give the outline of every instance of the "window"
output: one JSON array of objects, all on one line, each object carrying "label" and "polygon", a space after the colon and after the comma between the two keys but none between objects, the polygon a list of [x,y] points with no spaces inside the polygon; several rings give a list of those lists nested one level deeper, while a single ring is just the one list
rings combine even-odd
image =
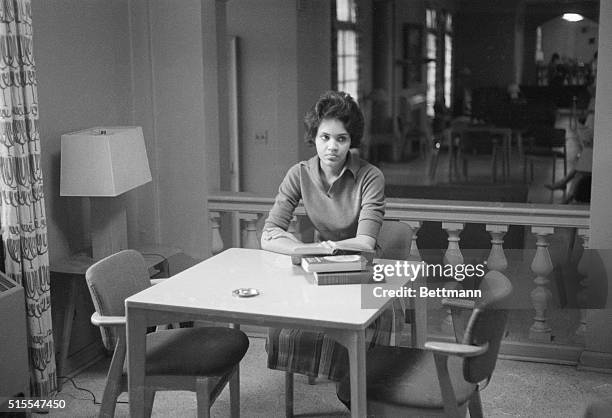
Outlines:
[{"label": "window", "polygon": [[451,107],[452,103],[452,67],[453,51],[452,30],[453,26],[452,15],[448,12],[431,9],[426,9],[426,27],[427,33],[426,52],[428,61],[427,66],[427,114],[432,117],[435,115],[434,106],[436,100],[443,100],[445,107]]},{"label": "window", "polygon": [[336,0],[335,7],[334,33],[336,38],[334,43],[335,50],[333,55],[334,61],[332,68],[333,73],[332,78],[334,88],[348,93],[356,100],[358,99],[359,87],[359,43],[357,27],[357,8],[354,0]]},{"label": "window", "polygon": [[436,84],[437,62],[437,12],[432,9],[426,9],[426,28],[427,32],[426,45],[427,67],[426,72],[426,77],[427,89],[426,93],[427,109],[427,116],[434,117],[434,105],[436,98]]}]

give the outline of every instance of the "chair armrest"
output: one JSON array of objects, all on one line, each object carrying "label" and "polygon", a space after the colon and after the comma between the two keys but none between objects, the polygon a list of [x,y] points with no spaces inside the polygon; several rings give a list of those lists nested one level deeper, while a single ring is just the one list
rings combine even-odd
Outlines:
[{"label": "chair armrest", "polygon": [[166,280],[168,278],[160,278],[156,279],[150,279],[150,281],[151,285],[155,285],[160,283]]},{"label": "chair armrest", "polygon": [[441,302],[443,306],[447,307],[451,307],[469,310],[473,310],[475,307],[475,301],[466,299],[462,299],[454,298],[451,299],[447,298],[443,298]]},{"label": "chair armrest", "polygon": [[454,343],[436,342],[431,341],[425,343],[424,348],[437,354],[452,355],[462,357],[473,357],[482,354],[488,350],[488,342],[482,346],[478,346],[463,344]]},{"label": "chair armrest", "polygon": [[101,327],[125,326],[126,322],[126,316],[101,316],[98,312],[94,312],[91,317],[91,323],[96,326]]}]

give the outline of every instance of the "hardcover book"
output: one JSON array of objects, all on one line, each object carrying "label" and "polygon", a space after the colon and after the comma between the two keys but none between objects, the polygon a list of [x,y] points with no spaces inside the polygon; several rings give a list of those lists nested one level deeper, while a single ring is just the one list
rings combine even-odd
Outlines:
[{"label": "hardcover book", "polygon": [[371,266],[367,266],[365,270],[359,271],[335,272],[314,272],[314,283],[320,286],[325,285],[334,285],[357,284],[365,284],[373,282],[373,270]]},{"label": "hardcover book", "polygon": [[360,255],[338,255],[334,256],[321,256],[303,257],[301,263],[303,269],[307,272],[334,272],[357,271],[364,270],[367,264],[367,259]]}]

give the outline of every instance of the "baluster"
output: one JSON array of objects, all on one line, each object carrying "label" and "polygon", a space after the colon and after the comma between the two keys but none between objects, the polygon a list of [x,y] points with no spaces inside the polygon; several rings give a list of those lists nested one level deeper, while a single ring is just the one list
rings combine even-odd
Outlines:
[{"label": "baluster", "polygon": [[546,313],[549,303],[552,298],[552,293],[546,286],[549,282],[548,275],[553,271],[553,265],[549,254],[547,236],[554,233],[554,228],[550,227],[539,227],[533,226],[532,231],[536,236],[536,252],[531,265],[531,270],[536,276],[534,280],[536,287],[532,290],[531,295],[532,304],[535,310],[534,322],[530,328],[529,335],[530,339],[541,342],[550,342],[552,339],[552,331],[547,321]]},{"label": "baluster", "polygon": [[[450,265],[455,266],[464,263],[464,258],[459,245],[460,238],[459,236],[464,227],[465,223],[442,222],[442,228],[448,233],[448,245],[443,258],[444,265]],[[445,308],[447,315],[442,321],[441,326],[442,333],[454,335],[454,330],[452,320],[452,316],[450,308]],[[444,288],[449,289],[456,289],[461,287],[460,283],[454,280],[444,285]]]},{"label": "baluster", "polygon": [[417,260],[421,260],[421,256],[420,252],[418,248],[417,241],[418,236],[417,234],[422,224],[421,221],[406,221],[400,220],[399,222],[407,225],[411,228],[412,232],[411,244],[410,246],[409,257],[413,257],[417,259]]},{"label": "baluster", "polygon": [[257,237],[257,222],[259,218],[259,214],[251,213],[240,213],[240,219],[245,221],[246,227],[244,233],[244,239],[242,247],[245,248],[255,249],[259,249],[260,245],[259,241]]},{"label": "baluster", "polygon": [[506,258],[503,247],[503,238],[508,229],[508,225],[502,225],[493,224],[489,225],[486,225],[486,231],[488,231],[492,237],[491,242],[491,249],[487,261],[487,266],[489,270],[493,270],[503,272],[508,266],[507,258]]},{"label": "baluster", "polygon": [[220,213],[212,210],[209,214],[210,222],[211,226],[212,240],[211,250],[213,255],[217,254],[223,251],[224,245],[220,232]]},{"label": "baluster", "polygon": [[287,231],[288,232],[294,235],[298,240],[302,241],[301,234],[299,231],[299,220],[297,216],[293,216],[289,224]]},{"label": "baluster", "polygon": [[577,232],[582,241],[583,250],[577,268],[578,273],[582,276],[582,280],[579,282],[582,289],[578,292],[577,297],[578,306],[581,307],[580,312],[580,323],[575,333],[579,340],[584,340],[587,328],[587,314],[588,310],[586,308],[589,302],[588,291],[589,284],[588,282],[589,278],[588,275],[590,260],[590,255],[588,250],[589,246],[589,229],[581,228]]}]

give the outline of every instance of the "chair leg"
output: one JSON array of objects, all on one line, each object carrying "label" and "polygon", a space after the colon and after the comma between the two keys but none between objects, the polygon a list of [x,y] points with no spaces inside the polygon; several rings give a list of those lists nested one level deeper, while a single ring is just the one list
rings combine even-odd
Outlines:
[{"label": "chair leg", "polygon": [[230,397],[230,413],[232,418],[240,418],[240,388],[239,369],[239,365],[236,365],[232,374],[229,381]]},{"label": "chair leg", "polygon": [[470,418],[482,418],[483,416],[482,406],[481,399],[479,394],[479,390],[477,388],[474,392],[470,398],[468,406]]},{"label": "chair leg", "polygon": [[491,166],[492,178],[492,182],[495,183],[497,182],[497,146],[498,145],[494,144],[492,149]]},{"label": "chair leg", "polygon": [[285,414],[287,418],[293,417],[293,397],[294,387],[293,389],[294,382],[294,378],[293,373],[285,372],[285,407],[286,411]]},{"label": "chair leg", "polygon": [[117,398],[122,391],[123,381],[123,368],[126,352],[125,340],[120,336],[116,345],[108,372],[100,409],[99,417],[106,418],[110,418],[114,417]]},{"label": "chair leg", "polygon": [[151,417],[154,401],[155,395],[155,391],[150,389],[145,389],[144,408],[145,408],[144,412],[144,416],[147,418]]},{"label": "chair leg", "polygon": [[209,378],[201,377],[196,379],[196,388],[197,410],[197,418],[210,418],[210,385]]},{"label": "chair leg", "polygon": [[438,160],[439,150],[435,150],[431,152],[430,161],[430,167],[429,172],[430,178],[431,180],[435,180],[436,176]]}]

